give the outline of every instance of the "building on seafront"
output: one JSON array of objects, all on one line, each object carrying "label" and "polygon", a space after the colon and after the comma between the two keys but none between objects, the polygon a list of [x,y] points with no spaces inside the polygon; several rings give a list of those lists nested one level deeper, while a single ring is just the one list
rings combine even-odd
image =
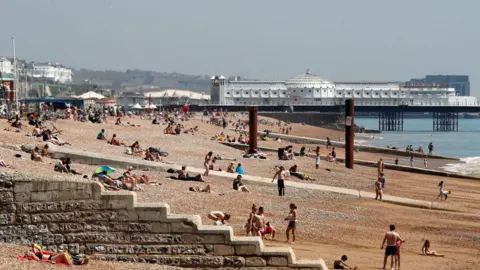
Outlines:
[{"label": "building on seafront", "polygon": [[448,84],[448,87],[454,88],[457,96],[470,96],[470,84],[468,75],[428,75],[421,79],[411,79],[410,82],[437,83],[444,83]]},{"label": "building on seafront", "polygon": [[[58,63],[37,63],[33,62],[29,63],[17,59],[17,75],[20,76],[26,75],[28,77],[40,80],[47,80],[62,84],[67,84],[72,83],[74,74],[72,70]],[[3,74],[13,74],[14,72],[13,60],[5,57],[0,57],[0,72]]]},{"label": "building on seafront", "polygon": [[188,104],[193,105],[205,105],[210,104],[210,95],[204,93],[200,93],[186,90],[178,89],[166,89],[166,90],[147,92],[142,93],[134,92],[124,92],[121,96],[117,98],[117,104],[122,105],[127,107],[132,105],[138,104],[144,107],[150,103],[158,107],[167,106]]},{"label": "building on seafront", "polygon": [[211,104],[226,105],[268,105],[277,106],[308,105],[327,106],[344,104],[345,100],[353,98],[357,106],[471,106],[477,105],[476,97],[457,96],[453,87],[449,87],[448,83],[403,82],[333,82],[308,72],[284,81],[252,81],[228,80],[223,76],[211,76]]}]

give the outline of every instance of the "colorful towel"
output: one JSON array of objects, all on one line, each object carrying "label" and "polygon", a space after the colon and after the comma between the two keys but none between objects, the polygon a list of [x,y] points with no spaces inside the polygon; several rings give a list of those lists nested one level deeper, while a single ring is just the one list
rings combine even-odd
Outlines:
[{"label": "colorful towel", "polygon": [[[16,257],[20,260],[27,261],[36,261],[36,260],[30,257],[26,257],[22,255],[20,255]],[[65,266],[69,266],[68,264],[64,263],[55,263],[56,265]],[[49,260],[41,260],[40,262],[48,263],[50,264],[53,262]]]}]

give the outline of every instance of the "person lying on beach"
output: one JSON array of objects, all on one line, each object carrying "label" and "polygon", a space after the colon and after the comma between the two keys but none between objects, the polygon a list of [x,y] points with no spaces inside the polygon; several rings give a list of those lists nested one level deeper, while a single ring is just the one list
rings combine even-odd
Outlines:
[{"label": "person lying on beach", "polygon": [[227,221],[230,220],[231,216],[230,214],[219,211],[213,211],[208,214],[208,218],[214,221],[215,221],[215,225],[224,225],[228,224]]},{"label": "person lying on beach", "polygon": [[239,191],[248,193],[250,192],[248,188],[243,184],[241,180],[242,180],[242,175],[237,175],[236,179],[234,179],[233,184],[233,189]]},{"label": "person lying on beach", "polygon": [[422,247],[422,254],[428,256],[444,257],[444,255],[440,254],[439,254],[434,250],[430,250],[430,242],[429,240],[425,240],[424,245]]},{"label": "person lying on beach", "polygon": [[173,176],[170,176],[170,179],[177,180],[191,181],[204,182],[203,178],[201,174],[199,174],[193,177],[191,175],[190,177],[188,173],[186,170],[186,166],[184,165],[181,170],[177,171],[178,175],[177,177]]},{"label": "person lying on beach", "polygon": [[200,192],[211,193],[211,187],[208,183],[204,189],[203,187],[203,189],[198,186],[194,186],[189,188],[189,191],[196,192]]},{"label": "person lying on beach", "polygon": [[43,129],[38,122],[37,124],[36,122],[35,127],[32,132],[32,136],[38,137],[42,136],[43,130]]},{"label": "person lying on beach", "polygon": [[[32,244],[32,249],[26,252],[24,256],[27,258],[30,258],[37,261],[41,261],[46,260],[50,261],[55,264],[56,263],[62,263],[70,266],[74,265],[74,263],[72,258],[70,254],[66,252],[60,252],[55,254],[53,253],[43,251],[39,245],[37,244]],[[83,264],[88,264],[88,258],[86,258]]]},{"label": "person lying on beach", "polygon": [[42,138],[44,142],[49,142],[55,145],[57,145],[61,146],[67,144],[67,145],[71,145],[70,143],[61,141],[58,137],[52,135],[52,132],[48,129],[46,130],[44,130],[42,134]]},{"label": "person lying on beach", "polygon": [[312,178],[306,174],[298,171],[298,167],[297,165],[293,165],[289,170],[290,174],[302,180],[309,180],[313,181],[316,179]]},{"label": "person lying on beach", "polygon": [[334,263],[334,269],[351,269],[355,270],[358,268],[356,267],[353,268],[346,264],[346,262],[348,259],[346,255],[343,255],[340,260],[335,260]]}]

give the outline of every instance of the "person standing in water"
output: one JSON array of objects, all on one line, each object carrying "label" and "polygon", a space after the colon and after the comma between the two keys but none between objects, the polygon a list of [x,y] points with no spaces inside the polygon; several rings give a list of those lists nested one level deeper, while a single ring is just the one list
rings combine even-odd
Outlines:
[{"label": "person standing in water", "polygon": [[391,258],[391,265],[390,269],[394,269],[394,259],[396,255],[397,251],[397,243],[398,241],[405,242],[395,230],[395,225],[389,225],[390,231],[385,233],[381,247],[382,250],[386,244],[384,260],[383,268],[381,269],[386,269],[386,266],[389,255]]},{"label": "person standing in water", "polygon": [[272,182],[274,182],[275,178],[277,178],[277,182],[278,192],[279,196],[285,196],[285,187],[284,182],[287,177],[288,177],[288,173],[283,166],[280,166],[273,177]]},{"label": "person standing in water", "polygon": [[288,215],[285,219],[285,221],[288,221],[288,225],[286,231],[286,238],[287,238],[286,242],[289,243],[290,230],[292,233],[292,243],[294,243],[296,239],[296,233],[295,233],[297,222],[297,206],[293,203],[289,205],[290,211]]}]

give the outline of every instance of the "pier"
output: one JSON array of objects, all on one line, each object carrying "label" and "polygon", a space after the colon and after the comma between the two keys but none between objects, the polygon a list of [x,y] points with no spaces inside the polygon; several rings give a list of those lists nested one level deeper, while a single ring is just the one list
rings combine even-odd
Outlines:
[{"label": "pier", "polygon": [[[418,105],[412,106],[375,106],[355,105],[355,113],[368,113],[377,115],[379,122],[378,130],[383,131],[403,131],[404,118],[404,114],[411,113],[429,113],[433,115],[432,120],[432,131],[445,132],[453,132],[458,131],[459,125],[459,114],[464,113],[480,113],[480,105],[464,106],[422,106]],[[262,105],[257,107],[259,112],[272,112],[289,114],[293,112],[297,113],[306,113],[311,116],[312,112],[321,115],[329,114],[334,115],[344,115],[344,104],[337,105],[324,106],[312,105],[296,105],[284,106]],[[249,106],[237,105],[190,105],[191,111],[216,110],[222,110],[232,112],[248,111]]]}]

